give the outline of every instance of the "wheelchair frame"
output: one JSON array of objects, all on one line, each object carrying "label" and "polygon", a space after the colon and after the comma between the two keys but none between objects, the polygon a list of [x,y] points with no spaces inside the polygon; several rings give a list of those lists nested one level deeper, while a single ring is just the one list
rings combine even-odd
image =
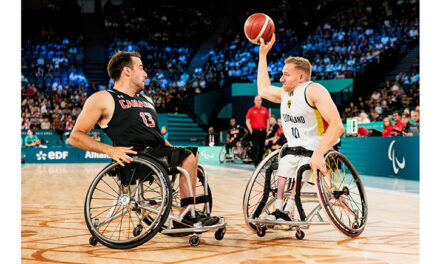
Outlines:
[{"label": "wheelchair frame", "polygon": [[[156,179],[161,190],[162,200],[147,199],[143,196],[144,192],[143,188],[144,183],[137,179],[135,183],[131,185],[136,168],[134,170],[127,186],[122,183],[122,176],[115,181],[117,187],[113,188],[106,182],[102,181],[115,192],[113,199],[105,199],[106,200],[113,200],[110,206],[102,206],[110,208],[104,220],[101,222],[96,218],[94,223],[91,214],[91,207],[92,199],[104,199],[91,197],[100,181],[104,176],[115,177],[110,174],[122,167],[113,161],[109,164],[96,176],[91,185],[87,194],[84,208],[85,212],[85,218],[88,228],[92,235],[88,242],[93,246],[100,242],[107,247],[121,249],[132,248],[140,245],[148,241],[159,232],[168,235],[177,234],[192,235],[189,239],[191,246],[199,246],[201,233],[216,229],[215,236],[217,240],[223,239],[226,229],[227,222],[221,216],[219,223],[209,226],[203,226],[201,222],[195,223],[192,227],[184,228],[172,228],[172,221],[182,223],[183,217],[189,213],[192,217],[196,217],[196,203],[192,203],[187,206],[183,212],[176,216],[172,215],[171,206],[180,209],[180,204],[173,205],[173,195],[179,194],[178,190],[172,193],[169,176],[176,176],[180,173],[184,175],[187,182],[191,182],[189,173],[181,167],[169,168],[164,161],[147,154],[133,157],[133,166],[143,165],[150,170],[146,182],[152,177],[150,184]],[[98,228],[115,220],[121,218],[121,224],[124,213],[135,211],[136,218],[138,222],[136,226],[133,230],[133,237],[129,239],[130,231],[127,234],[127,240],[111,240],[116,229],[109,238],[98,232]],[[208,175],[202,166],[197,167],[203,173],[203,181],[204,197],[209,197]],[[203,200],[204,206],[203,213],[210,216],[210,199]],[[189,197],[194,197],[195,191],[190,183],[189,188]],[[115,214],[116,205],[123,205],[124,209]],[[152,221],[147,218],[150,213],[154,213],[158,216]],[[137,237],[143,230],[142,222],[146,223],[148,228],[144,230],[143,236]],[[160,203],[160,208],[156,209],[151,206]],[[128,230],[130,230],[130,222],[128,224]],[[145,209],[145,214],[140,211]],[[133,194],[130,190],[134,188]],[[177,176],[173,179],[177,181]],[[146,222],[146,219],[151,222],[151,223]],[[122,223],[119,231],[121,232]]]},{"label": "wheelchair frame", "polygon": [[[287,227],[283,229],[291,230],[294,229],[296,238],[300,240],[304,238],[305,235],[302,229],[308,229],[313,225],[326,225],[331,224],[342,233],[350,237],[357,237],[362,233],[366,225],[368,209],[367,208],[365,191],[358,175],[354,168],[345,157],[347,164],[351,165],[350,173],[355,173],[357,178],[356,183],[365,202],[362,203],[362,213],[364,214],[362,220],[362,226],[352,225],[355,231],[343,230],[337,221],[330,213],[324,202],[325,198],[317,185],[318,192],[301,192],[302,175],[305,171],[310,169],[310,165],[307,164],[300,167],[297,174],[296,179],[290,178],[287,185],[287,191],[284,192],[284,200],[290,197],[292,191],[295,191],[295,205],[300,216],[301,220],[297,220],[289,221],[261,219],[257,217],[263,212],[269,213],[269,208],[275,203],[277,190],[269,189],[272,184],[271,179],[265,178],[264,188],[266,192],[260,200],[258,206],[254,212],[260,210],[256,218],[248,214],[249,199],[251,194],[252,189],[251,182],[255,182],[258,175],[267,163],[278,156],[278,160],[281,158],[280,153],[283,148],[287,147],[286,143],[282,148],[271,153],[258,165],[248,183],[243,201],[243,212],[245,220],[249,228],[256,231],[258,236],[263,237],[266,233],[267,228],[272,228],[276,226],[280,226]],[[319,203],[306,215],[302,207],[302,203]],[[350,209],[347,203],[341,202],[342,207],[348,208],[348,211],[357,221],[358,217],[357,212]],[[268,196],[271,191],[273,195],[269,201],[266,196],[264,207],[261,208],[261,203],[264,199],[264,195]],[[324,220],[320,212],[323,208],[329,221]],[[329,157],[329,153],[334,153],[329,151],[324,158]],[[320,172],[317,178],[323,176]],[[316,216],[317,220],[311,221]],[[300,183],[295,185],[295,182]],[[338,155],[344,156],[339,153]]]}]

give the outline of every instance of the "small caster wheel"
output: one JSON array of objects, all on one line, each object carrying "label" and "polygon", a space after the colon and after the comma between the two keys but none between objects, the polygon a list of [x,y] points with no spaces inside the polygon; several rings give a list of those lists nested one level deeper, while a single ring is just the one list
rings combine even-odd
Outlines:
[{"label": "small caster wheel", "polygon": [[305,233],[301,230],[297,230],[295,234],[295,235],[298,240],[302,240],[305,236]]},{"label": "small caster wheel", "polygon": [[217,240],[221,240],[223,239],[226,232],[226,228],[222,228],[218,229],[215,233],[215,237]]},{"label": "small caster wheel", "polygon": [[264,226],[256,225],[257,229],[257,235],[260,237],[264,237],[266,233],[266,226]]},{"label": "small caster wheel", "polygon": [[133,236],[136,237],[140,235],[143,229],[142,225],[138,224],[133,230]]},{"label": "small caster wheel", "polygon": [[352,225],[353,230],[354,229],[358,229],[359,227],[359,223],[358,222],[354,222]]},{"label": "small caster wheel", "polygon": [[190,237],[189,240],[190,245],[194,247],[198,246],[200,244],[200,240],[199,236],[195,235],[194,235]]},{"label": "small caster wheel", "polygon": [[93,236],[92,235],[89,239],[89,242],[91,246],[96,246],[98,242],[96,238]]}]

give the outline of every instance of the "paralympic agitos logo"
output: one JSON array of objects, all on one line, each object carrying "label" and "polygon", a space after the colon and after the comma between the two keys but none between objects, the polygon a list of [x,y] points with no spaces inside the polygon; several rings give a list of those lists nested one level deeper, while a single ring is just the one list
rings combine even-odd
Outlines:
[{"label": "paralympic agitos logo", "polygon": [[399,169],[404,169],[405,167],[405,157],[402,158],[402,161],[399,161],[397,157],[395,155],[395,151],[393,147],[395,143],[395,140],[393,140],[390,144],[388,151],[388,157],[391,162],[392,160],[393,170],[396,175],[399,171]]}]

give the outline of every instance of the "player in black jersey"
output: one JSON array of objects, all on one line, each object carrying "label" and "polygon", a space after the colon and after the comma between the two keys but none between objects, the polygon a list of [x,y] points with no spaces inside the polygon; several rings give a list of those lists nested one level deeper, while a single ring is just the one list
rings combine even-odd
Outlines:
[{"label": "player in black jersey", "polygon": [[244,138],[248,135],[248,130],[243,127],[237,124],[236,125],[236,121],[233,117],[230,120],[230,127],[227,132],[227,137],[226,152],[229,157],[230,149],[233,148],[237,143],[238,142],[242,142]]},{"label": "player in black jersey", "polygon": [[[143,67],[140,54],[135,51],[129,52],[119,51],[110,58],[107,69],[115,84],[112,90],[95,92],[86,102],[77,120],[70,137],[71,144],[79,148],[89,151],[106,154],[122,166],[133,161],[131,156],[150,147],[149,154],[158,157],[166,157],[171,166],[180,166],[190,174],[193,190],[195,190],[197,170],[198,155],[195,149],[176,148],[163,138],[158,127],[158,117],[151,99],[137,94],[144,89],[144,81],[148,77]],[[87,135],[97,122],[113,142],[113,146],[96,141]],[[191,218],[190,214],[186,214],[187,222],[196,222],[200,220],[204,225],[211,225],[218,222],[218,217],[199,216],[195,219]],[[189,197],[189,188],[185,176],[180,174],[180,195],[182,200]],[[182,213],[187,206],[182,206],[181,211]]]}]

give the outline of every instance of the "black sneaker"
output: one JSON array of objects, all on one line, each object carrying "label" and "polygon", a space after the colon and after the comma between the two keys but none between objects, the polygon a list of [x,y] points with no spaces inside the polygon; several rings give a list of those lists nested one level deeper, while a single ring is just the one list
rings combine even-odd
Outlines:
[{"label": "black sneaker", "polygon": [[270,215],[276,216],[274,217],[278,220],[282,219],[280,220],[288,221],[292,221],[292,216],[291,218],[290,213],[281,211],[282,210],[277,209]]},{"label": "black sneaker", "polygon": [[220,220],[219,217],[213,216],[207,216],[198,212],[196,212],[196,217],[192,217],[190,213],[186,214],[183,218],[182,220],[183,224],[175,221],[174,222],[173,226],[176,228],[188,228],[188,226],[192,227],[194,224],[200,221],[202,224],[202,226],[209,226],[217,224]]}]

